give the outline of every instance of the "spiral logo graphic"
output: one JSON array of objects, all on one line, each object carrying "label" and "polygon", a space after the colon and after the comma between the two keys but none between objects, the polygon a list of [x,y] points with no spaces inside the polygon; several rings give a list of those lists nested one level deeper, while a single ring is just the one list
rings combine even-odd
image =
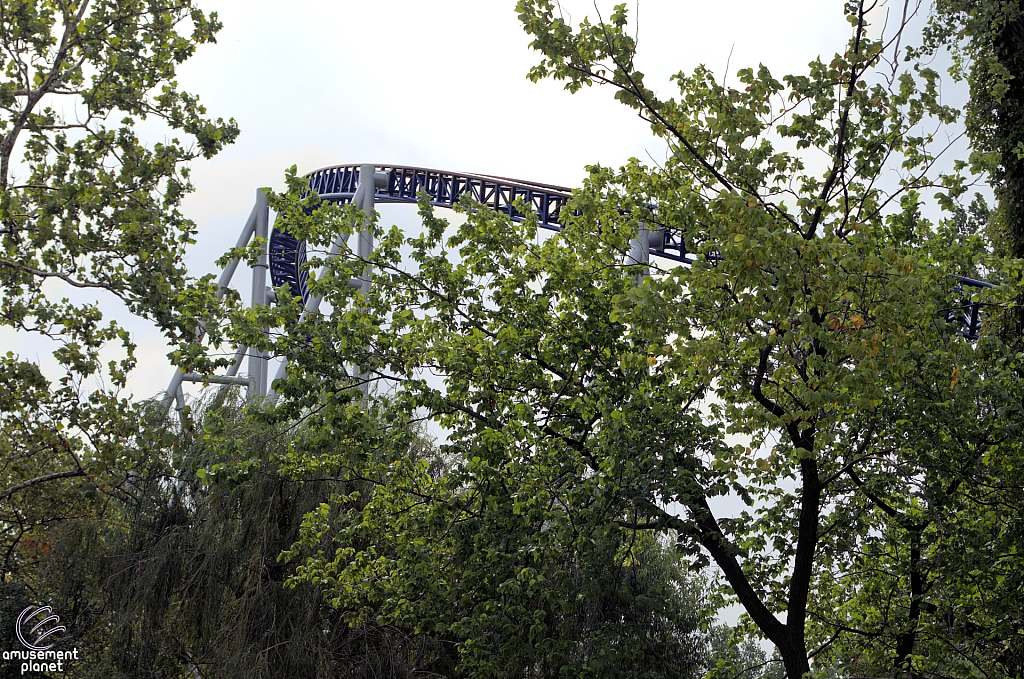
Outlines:
[{"label": "spiral logo graphic", "polygon": [[[39,651],[51,648],[54,644],[40,645],[46,638],[55,633],[66,631],[66,627],[59,625],[61,619],[56,615],[52,615],[52,608],[48,606],[37,607],[29,606],[23,610],[17,618],[16,633],[18,639],[28,650]],[[35,618],[35,624],[28,632],[29,637],[35,634],[31,643],[26,639],[24,629]],[[47,629],[43,629],[47,624],[54,625]],[[36,634],[40,630],[40,634]]]}]

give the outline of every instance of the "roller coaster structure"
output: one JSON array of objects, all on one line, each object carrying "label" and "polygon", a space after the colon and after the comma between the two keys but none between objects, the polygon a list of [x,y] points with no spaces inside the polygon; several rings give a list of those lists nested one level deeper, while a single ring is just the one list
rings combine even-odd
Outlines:
[{"label": "roller coaster structure", "polygon": [[[515,208],[520,199],[533,210],[541,227],[553,231],[560,231],[571,192],[570,188],[495,176],[470,174],[407,166],[362,164],[350,164],[323,168],[308,175],[310,185],[324,202],[353,203],[366,214],[367,224],[376,204],[417,203],[419,191],[426,192],[432,205],[451,209],[464,195],[519,222],[526,217]],[[252,306],[276,303],[276,290],[287,285],[293,295],[303,299],[304,315],[319,308],[322,298],[310,294],[307,286],[306,245],[283,231],[271,229],[268,200],[264,189],[257,189],[255,203],[236,244],[237,249],[244,247],[256,236],[269,244],[252,269]],[[246,386],[249,396],[274,396],[269,371],[270,355],[258,350],[239,345],[226,375],[203,375],[177,370],[167,389],[164,404],[168,409],[175,400],[180,411],[184,406],[183,382]],[[663,225],[651,230],[642,226],[632,241],[625,260],[627,264],[646,264],[652,256],[686,264],[692,263],[697,255],[687,248],[685,233]],[[954,275],[954,291],[967,300],[946,311],[946,321],[955,324],[960,334],[972,341],[980,336],[982,303],[971,299],[965,288],[989,288],[989,283]],[[356,253],[363,260],[368,259],[373,251],[373,235],[368,226],[358,233]],[[240,261],[236,257],[227,264],[218,281],[219,294],[224,295]],[[352,285],[368,293],[371,273],[368,267],[360,277],[352,280]],[[336,256],[346,240],[339,235],[328,252],[328,258]],[[284,377],[287,364],[282,363],[273,379]],[[246,356],[248,360],[247,376],[238,376]],[[269,271],[272,287],[265,283]]]}]

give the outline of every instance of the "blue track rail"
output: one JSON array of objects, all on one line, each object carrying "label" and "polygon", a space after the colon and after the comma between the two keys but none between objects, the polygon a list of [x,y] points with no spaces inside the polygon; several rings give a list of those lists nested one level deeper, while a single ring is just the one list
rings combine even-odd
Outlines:
[{"label": "blue track rail", "polygon": [[[512,220],[521,221],[524,217],[513,204],[521,199],[533,209],[542,228],[557,231],[562,228],[564,211],[571,195],[570,188],[502,177],[461,173],[419,167],[376,166],[377,171],[387,174],[386,186],[375,189],[375,204],[416,203],[421,190],[426,192],[433,206],[451,208],[467,193],[474,201],[509,215]],[[275,229],[271,234],[269,246],[270,272],[274,289],[287,284],[294,294],[308,300],[306,260],[306,245],[288,234]],[[359,184],[360,164],[348,164],[319,169],[308,175],[310,185],[325,202],[344,203],[351,201]],[[960,304],[947,310],[947,321],[957,324],[959,333],[970,339],[977,339],[981,328],[980,314],[982,303],[971,299],[965,288],[977,289],[991,287],[988,283],[958,276],[954,291],[960,298]],[[659,236],[649,252],[653,256],[684,263],[693,263],[696,254],[687,247],[683,233],[670,227],[662,227]],[[718,259],[712,254],[708,259]]]},{"label": "blue track rail", "polygon": [[[426,191],[433,206],[451,208],[465,195],[469,195],[473,200],[505,214],[518,222],[525,216],[515,209],[514,203],[520,199],[533,208],[542,228],[558,232],[563,226],[562,214],[571,195],[570,188],[510,178],[452,172],[426,168],[402,166],[377,166],[378,170],[388,176],[386,186],[375,190],[375,203],[416,203],[418,192]],[[274,229],[270,239],[270,271],[274,288],[288,284],[294,294],[308,299],[305,244],[285,233]],[[360,164],[323,168],[308,175],[311,186],[324,201],[344,203],[351,201],[359,182]],[[682,233],[667,230],[657,248],[652,248],[651,255],[685,263],[693,262],[693,253],[687,249]]]}]

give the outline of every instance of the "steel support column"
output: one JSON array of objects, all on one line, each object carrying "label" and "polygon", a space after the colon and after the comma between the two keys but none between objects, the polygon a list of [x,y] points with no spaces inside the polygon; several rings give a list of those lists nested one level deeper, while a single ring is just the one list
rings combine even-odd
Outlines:
[{"label": "steel support column", "polygon": [[[269,207],[266,194],[263,189],[257,189],[256,204],[256,212],[255,237],[263,239],[262,249],[257,261],[252,267],[251,308],[256,309],[266,305],[266,285],[269,262],[267,247],[267,242],[269,238]],[[253,386],[249,391],[249,398],[265,396],[267,387],[268,359],[266,352],[254,347],[249,349],[248,373]]]},{"label": "steel support column", "polygon": [[643,268],[638,271],[631,269],[627,271],[627,275],[633,275],[639,284],[649,273],[647,266],[650,261],[650,233],[645,224],[641,224],[636,237],[629,242],[630,249],[626,256],[625,264],[628,266],[642,265]]},{"label": "steel support column", "polygon": [[[358,280],[361,293],[366,296],[370,293],[372,274],[372,266],[368,263],[374,251],[373,215],[375,207],[375,195],[377,187],[382,188],[386,187],[387,176],[382,174],[378,177],[375,166],[370,164],[365,164],[360,167],[359,183],[352,200],[364,213],[363,228],[358,235],[356,255],[364,264],[362,273]],[[356,366],[356,378],[362,381],[360,388],[363,394],[364,402],[369,394],[368,375],[363,366]]]},{"label": "steel support column", "polygon": [[[374,235],[372,229],[372,219],[375,206],[375,194],[377,189],[386,189],[388,184],[388,174],[376,172],[375,165],[365,164],[360,167],[358,184],[352,197],[352,202],[364,212],[363,229],[357,234],[356,255],[362,260],[366,261],[372,256],[374,247]],[[366,263],[360,276],[351,280],[350,284],[357,288],[365,295],[369,293],[373,267]],[[287,358],[279,366],[274,376],[268,385],[267,394],[273,403],[277,402],[280,395],[273,390],[273,382],[284,377],[287,371]],[[320,295],[311,295],[306,303],[299,320],[304,320],[307,314],[318,309],[323,299]],[[328,260],[336,256],[348,238],[338,235],[327,255]],[[318,272],[317,280],[321,280],[328,270],[326,265]],[[359,372],[360,378],[365,376]]]}]

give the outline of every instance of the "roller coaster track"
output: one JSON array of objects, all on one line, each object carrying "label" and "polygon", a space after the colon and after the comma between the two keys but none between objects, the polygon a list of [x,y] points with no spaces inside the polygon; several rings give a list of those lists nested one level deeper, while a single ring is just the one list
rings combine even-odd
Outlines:
[{"label": "roller coaster track", "polygon": [[[421,190],[426,192],[433,206],[451,208],[467,193],[474,201],[506,214],[518,222],[526,217],[515,208],[515,202],[521,199],[533,209],[542,228],[558,232],[563,226],[563,212],[571,195],[570,188],[496,176],[468,174],[411,166],[375,166],[387,177],[385,186],[375,188],[375,203],[416,203]],[[293,294],[308,300],[305,244],[276,229],[270,238],[270,271],[274,288],[288,284]],[[319,169],[307,175],[311,186],[323,201],[342,203],[351,201],[359,184],[360,164],[348,164]],[[650,250],[651,256],[689,264],[694,261],[694,253],[687,248],[685,234],[670,227],[662,227]],[[980,331],[980,302],[968,302],[947,311],[947,320],[961,326],[960,332],[969,339],[977,339]],[[963,294],[966,288],[992,287],[987,283],[962,277],[955,277],[954,291]]]},{"label": "roller coaster track", "polygon": [[[452,209],[464,196],[520,222],[527,217],[515,206],[520,200],[532,210],[542,228],[558,232],[563,226],[572,189],[564,187],[496,176],[460,173],[419,167],[347,164],[319,169],[307,175],[310,186],[325,201],[339,204],[353,202],[369,213],[375,204],[416,203],[420,192],[425,192],[434,206]],[[306,244],[277,228],[269,233],[269,246],[253,269],[253,306],[275,301],[273,290],[264,286],[268,268],[274,290],[287,285],[293,295],[301,297],[308,312],[319,306],[320,300],[309,295]],[[182,381],[222,384],[243,384],[258,395],[266,395],[272,382],[267,373],[268,355],[239,346],[233,364],[226,376],[205,376],[177,371],[168,388],[165,402],[168,407],[176,398],[179,409],[184,407]],[[688,248],[685,234],[671,226],[659,225],[650,231],[643,226],[630,245],[626,263],[646,263],[651,256],[687,264],[694,262],[697,254]],[[958,300],[944,312],[946,322],[955,326],[959,334],[970,340],[980,338],[982,302],[975,300],[969,289],[991,288],[990,283],[952,275],[952,290]],[[253,236],[267,238],[269,217],[266,195],[261,190],[236,247],[244,247]],[[236,258],[226,266],[217,284],[224,291],[240,261]],[[372,250],[372,233],[360,233],[360,249],[366,257]],[[250,357],[249,377],[237,376],[245,355]],[[362,186],[360,175],[363,171],[373,173],[373,178]],[[368,274],[360,280],[352,280],[368,290],[369,278]],[[720,260],[716,253],[700,255],[712,262]],[[337,243],[329,255],[337,254]],[[284,364],[278,374],[283,376]]]},{"label": "roller coaster track", "polygon": [[[433,206],[451,208],[466,194],[474,201],[508,215],[512,220],[521,221],[526,217],[516,209],[515,204],[520,199],[532,208],[542,228],[558,232],[563,226],[563,214],[571,194],[570,188],[502,177],[461,173],[419,167],[399,166],[376,166],[387,177],[385,186],[375,189],[374,203],[417,203],[419,191],[426,191]],[[274,288],[288,284],[294,295],[308,299],[305,245],[284,232],[274,230],[270,240],[270,270]],[[311,186],[323,201],[345,203],[351,201],[359,184],[360,165],[354,164],[323,168],[308,175]],[[650,255],[690,264],[694,256],[687,248],[682,232],[667,229],[659,231],[657,241],[650,250]]]}]

